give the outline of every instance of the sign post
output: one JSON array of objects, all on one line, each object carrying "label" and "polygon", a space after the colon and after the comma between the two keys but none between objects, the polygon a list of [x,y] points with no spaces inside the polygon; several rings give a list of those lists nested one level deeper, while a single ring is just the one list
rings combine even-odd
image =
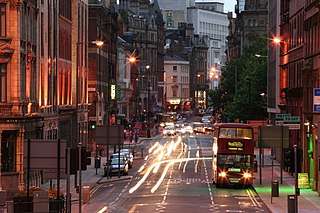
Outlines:
[{"label": "sign post", "polygon": [[313,112],[318,113],[320,112],[320,88],[314,88],[313,104]]}]

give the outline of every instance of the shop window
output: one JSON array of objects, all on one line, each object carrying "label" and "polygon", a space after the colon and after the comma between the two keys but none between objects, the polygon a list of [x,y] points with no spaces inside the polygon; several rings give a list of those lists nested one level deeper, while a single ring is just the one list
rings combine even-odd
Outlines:
[{"label": "shop window", "polygon": [[14,131],[3,131],[2,133],[1,148],[2,156],[1,160],[2,166],[2,172],[15,172],[15,167],[16,143],[17,138],[16,136],[16,132]]}]

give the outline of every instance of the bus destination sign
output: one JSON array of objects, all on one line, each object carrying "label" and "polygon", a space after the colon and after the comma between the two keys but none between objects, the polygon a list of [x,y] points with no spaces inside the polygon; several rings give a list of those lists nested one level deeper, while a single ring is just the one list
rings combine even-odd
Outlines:
[{"label": "bus destination sign", "polygon": [[227,146],[228,150],[237,151],[243,151],[244,149],[244,144],[243,142],[235,141],[233,142],[228,142]]}]

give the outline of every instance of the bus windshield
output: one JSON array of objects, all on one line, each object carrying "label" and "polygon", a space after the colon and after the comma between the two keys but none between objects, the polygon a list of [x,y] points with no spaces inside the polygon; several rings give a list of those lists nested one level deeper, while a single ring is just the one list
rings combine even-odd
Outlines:
[{"label": "bus windshield", "polygon": [[232,171],[233,168],[234,172],[240,172],[240,168],[241,169],[251,170],[251,166],[253,162],[252,156],[250,155],[232,154],[221,154],[217,157],[219,158],[218,161],[219,167],[224,167],[228,169],[228,171]]},{"label": "bus windshield", "polygon": [[226,138],[243,139],[248,139],[252,140],[252,129],[246,128],[240,128],[226,127],[222,127],[224,128],[220,128],[219,134],[219,138]]}]

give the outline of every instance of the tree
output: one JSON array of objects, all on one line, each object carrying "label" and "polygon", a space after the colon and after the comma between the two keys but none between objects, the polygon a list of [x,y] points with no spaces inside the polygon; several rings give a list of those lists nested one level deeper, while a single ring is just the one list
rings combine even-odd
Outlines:
[{"label": "tree", "polygon": [[267,119],[266,102],[266,98],[260,94],[267,92],[267,58],[257,58],[255,54],[266,55],[267,51],[267,40],[263,39],[257,39],[256,42],[244,49],[244,53],[238,58],[228,62],[221,72],[221,82],[220,87],[216,90],[208,92],[209,102],[217,112],[221,113],[224,122],[232,122],[236,119],[240,119],[242,121]]}]

